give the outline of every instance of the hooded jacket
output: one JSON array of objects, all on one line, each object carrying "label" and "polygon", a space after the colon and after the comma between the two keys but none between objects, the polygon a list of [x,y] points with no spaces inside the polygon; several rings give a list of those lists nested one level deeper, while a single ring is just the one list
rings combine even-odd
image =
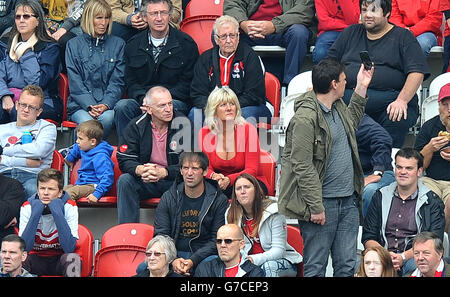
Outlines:
[{"label": "hooded jacket", "polygon": [[[192,254],[190,258],[196,267],[206,257],[217,254],[216,239],[217,230],[225,223],[224,214],[229,204],[227,199],[220,189],[217,182],[204,178],[205,190],[205,197],[199,215],[199,232],[198,236],[190,240],[189,244]],[[183,203],[184,183],[180,174],[173,185],[163,194],[157,207],[154,225],[155,229],[155,236],[161,234],[168,235],[177,243],[181,227],[181,214]]]},{"label": "hooded jacket", "polygon": [[67,108],[70,115],[79,110],[83,110],[87,111],[90,105],[106,104],[109,109],[113,109],[115,105],[121,98],[125,88],[125,64],[124,55],[125,43],[121,38],[112,35],[104,34],[102,38],[98,39],[84,33],[68,41],[66,49],[66,64],[68,77],[70,81],[70,91]]},{"label": "hooded jacket", "polygon": [[[253,254],[251,255],[255,265],[260,266],[270,260],[277,260],[283,258],[294,264],[300,263],[303,258],[294,248],[287,243],[287,225],[285,216],[278,213],[278,208],[276,203],[271,203],[263,212],[263,216],[258,227],[258,234],[261,246],[265,253]],[[248,237],[243,230],[245,245],[243,252],[248,255],[253,246],[252,242]],[[241,217],[236,225],[243,227]],[[226,225],[227,223],[227,216],[230,208],[228,208],[225,214]]]},{"label": "hooded jacket", "polygon": [[[387,248],[387,240],[385,232],[394,193],[397,186],[396,182],[377,190],[373,197],[364,221],[361,241],[364,245],[368,240],[373,240],[377,242],[381,245]],[[435,193],[431,191],[419,180],[418,183],[418,194],[415,211],[415,220],[418,233],[425,231],[435,232],[443,241],[445,224],[444,209],[444,205],[442,201]],[[405,240],[405,251],[412,248],[412,243],[415,236]]]},{"label": "hooded jacket", "polygon": [[66,159],[72,163],[81,158],[81,165],[78,171],[78,178],[75,185],[95,184],[96,186],[93,195],[98,199],[105,195],[111,188],[114,181],[114,164],[111,158],[114,148],[105,141],[102,141],[95,147],[88,151],[84,151],[80,149],[77,142],[70,151]]},{"label": "hooded jacket", "polygon": [[[317,97],[312,90],[296,98],[294,105],[295,114],[291,120],[286,131],[286,142],[281,161],[283,169],[280,180],[280,193],[278,203],[279,212],[290,218],[297,218],[308,222],[311,214],[319,214],[325,210],[322,201],[322,185],[325,175],[327,161],[330,154],[332,143],[330,128],[321,110]],[[364,176],[359,157],[355,132],[363,116],[366,100],[354,92],[348,107],[341,98],[334,103],[334,107],[338,112],[343,123],[352,153],[354,172],[354,188],[360,200],[364,184]]]}]

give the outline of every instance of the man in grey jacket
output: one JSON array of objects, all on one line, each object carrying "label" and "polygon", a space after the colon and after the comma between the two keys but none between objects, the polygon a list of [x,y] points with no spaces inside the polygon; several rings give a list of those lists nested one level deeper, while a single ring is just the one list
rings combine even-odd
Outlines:
[{"label": "man in grey jacket", "polygon": [[364,221],[362,237],[361,241],[366,248],[374,246],[383,246],[389,251],[395,268],[399,271],[400,275],[411,273],[416,267],[413,257],[413,238],[422,231],[434,232],[442,241],[443,237],[445,224],[444,205],[441,199],[433,192],[426,187],[419,178],[423,170],[423,156],[417,151],[411,148],[403,148],[396,153],[395,160],[395,172],[396,182],[377,191],[373,197]]},{"label": "man in grey jacket", "polygon": [[363,187],[363,172],[359,158],[355,133],[363,115],[366,102],[366,91],[372,77],[374,69],[367,70],[361,65],[357,78],[357,84],[349,106],[341,99],[345,91],[346,79],[343,65],[335,60],[325,59],[313,67],[312,72],[313,90],[298,97],[295,102],[295,115],[291,120],[286,132],[286,143],[282,157],[282,171],[280,183],[280,193],[278,203],[280,213],[292,218],[298,218],[304,244],[304,276],[325,276],[327,262],[330,252],[333,262],[334,276],[353,276],[356,259],[357,238],[359,222],[359,215],[358,205],[360,201]]},{"label": "man in grey jacket", "polygon": [[288,84],[292,78],[299,74],[305,57],[308,51],[309,40],[317,34],[311,31],[317,31],[315,16],[314,0],[287,0],[271,3],[266,3],[269,1],[253,0],[226,0],[224,3],[224,15],[228,15],[232,16],[239,22],[240,28],[243,33],[240,39],[252,46],[259,45],[278,45],[286,48],[283,83]]}]

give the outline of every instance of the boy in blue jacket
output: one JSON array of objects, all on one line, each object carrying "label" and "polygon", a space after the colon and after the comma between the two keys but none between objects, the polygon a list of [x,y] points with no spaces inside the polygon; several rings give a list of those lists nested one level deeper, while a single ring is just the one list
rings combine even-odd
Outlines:
[{"label": "boy in blue jacket", "polygon": [[89,203],[95,203],[111,189],[114,181],[114,164],[111,158],[113,151],[113,147],[103,140],[103,125],[97,120],[89,120],[80,124],[77,129],[77,141],[70,151],[65,160],[66,164],[72,167],[75,161],[81,158],[81,165],[78,171],[78,178],[74,185],[68,185],[63,188],[70,195],[71,199],[76,200],[82,197],[87,197]]}]

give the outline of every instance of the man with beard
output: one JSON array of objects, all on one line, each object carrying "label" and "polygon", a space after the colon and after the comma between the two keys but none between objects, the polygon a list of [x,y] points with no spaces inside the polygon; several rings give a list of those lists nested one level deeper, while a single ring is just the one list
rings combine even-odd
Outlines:
[{"label": "man with beard", "polygon": [[450,187],[450,140],[448,136],[438,136],[444,132],[450,132],[450,82],[441,88],[438,96],[439,114],[424,123],[421,128],[415,142],[415,149],[421,152],[424,157],[424,169],[427,175],[421,178],[422,182],[442,199],[445,205],[446,229],[448,229],[450,218]]},{"label": "man with beard", "polygon": [[376,69],[368,89],[367,94],[370,99],[366,106],[365,112],[389,132],[393,140],[393,147],[401,149],[410,127],[417,123],[418,113],[418,98],[416,93],[423,80],[429,76],[428,66],[419,44],[414,36],[406,29],[398,27],[388,22],[391,12],[391,0],[360,0],[361,24],[350,25],[343,31],[328,52],[328,57],[337,59],[345,65],[345,72],[347,80],[346,90],[343,99],[348,105],[353,90],[356,85],[356,76],[360,67],[360,51],[367,51]]}]

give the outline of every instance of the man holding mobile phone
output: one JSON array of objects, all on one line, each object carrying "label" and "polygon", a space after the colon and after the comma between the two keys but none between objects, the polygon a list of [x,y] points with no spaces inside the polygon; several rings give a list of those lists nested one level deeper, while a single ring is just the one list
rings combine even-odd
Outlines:
[{"label": "man holding mobile phone", "polygon": [[348,104],[356,82],[356,75],[359,70],[360,62],[359,55],[360,51],[367,51],[370,58],[374,63],[376,69],[368,91],[370,99],[365,109],[366,113],[387,130],[393,139],[393,147],[398,148],[402,147],[410,127],[416,124],[419,112],[417,91],[423,80],[429,76],[428,66],[419,44],[415,38],[408,30],[396,26],[388,22],[391,12],[391,0],[362,0],[360,5],[361,15],[361,23],[349,26],[343,31],[328,52],[328,57],[341,61],[346,66],[347,86],[343,100]]}]

